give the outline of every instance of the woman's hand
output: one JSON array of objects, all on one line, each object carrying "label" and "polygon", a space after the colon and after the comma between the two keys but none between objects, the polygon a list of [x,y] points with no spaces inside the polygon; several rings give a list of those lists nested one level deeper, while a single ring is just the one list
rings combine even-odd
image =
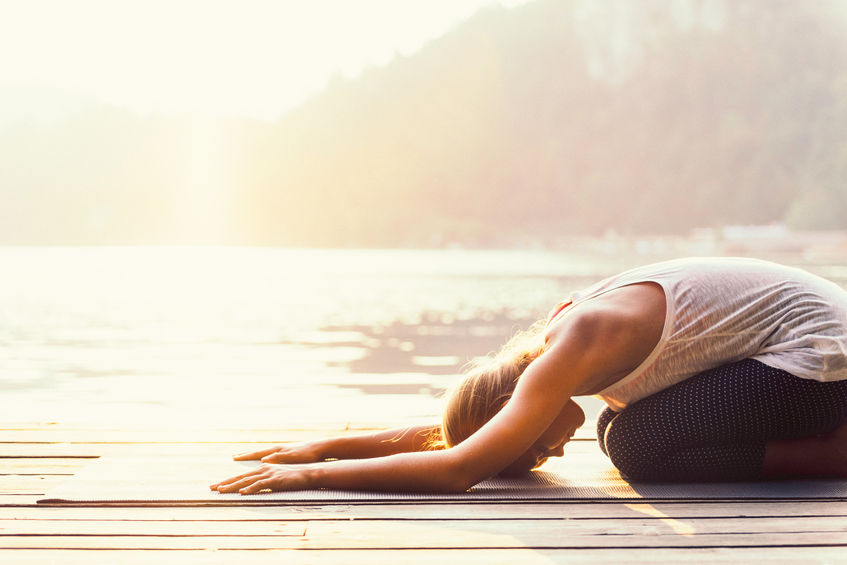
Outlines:
[{"label": "woman's hand", "polygon": [[251,471],[225,480],[210,486],[210,490],[215,490],[221,493],[230,493],[238,491],[242,495],[258,493],[263,490],[269,489],[273,491],[294,490],[300,490],[310,488],[310,468],[301,466],[295,467],[272,464],[264,464]]},{"label": "woman's hand", "polygon": [[294,464],[311,463],[323,461],[325,457],[320,442],[312,441],[289,445],[279,445],[257,451],[241,453],[232,458],[237,461],[254,460],[260,459],[265,463],[273,463]]}]

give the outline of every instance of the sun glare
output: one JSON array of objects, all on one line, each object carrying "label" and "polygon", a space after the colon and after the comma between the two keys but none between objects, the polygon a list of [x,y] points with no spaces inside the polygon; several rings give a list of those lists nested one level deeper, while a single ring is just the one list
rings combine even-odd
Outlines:
[{"label": "sun glare", "polygon": [[[87,95],[97,100],[131,108],[144,113],[155,112],[236,115],[272,120],[320,89],[334,75],[354,76],[367,66],[384,65],[397,54],[409,55],[492,0],[463,0],[415,1],[367,0],[359,2],[320,0],[307,2],[260,0],[244,2],[209,2],[201,0],[126,2],[102,0],[58,1],[0,2],[0,86],[39,86]],[[520,3],[510,0],[508,6]]]}]

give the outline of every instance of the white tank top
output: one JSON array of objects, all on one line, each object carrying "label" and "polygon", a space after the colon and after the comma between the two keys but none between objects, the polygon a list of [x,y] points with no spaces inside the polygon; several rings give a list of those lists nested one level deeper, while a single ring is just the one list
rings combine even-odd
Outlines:
[{"label": "white tank top", "polygon": [[[662,335],[656,347],[635,370],[613,383],[588,383],[577,394],[594,394],[617,410],[706,370],[744,359],[751,358],[799,377],[820,381],[847,380],[847,292],[836,284],[799,269],[759,260],[736,258],[695,258],[670,261],[637,268],[604,280],[572,296],[573,305],[627,285],[653,281],[663,288],[667,303],[666,317]],[[570,309],[571,304],[554,312],[553,316]]]}]

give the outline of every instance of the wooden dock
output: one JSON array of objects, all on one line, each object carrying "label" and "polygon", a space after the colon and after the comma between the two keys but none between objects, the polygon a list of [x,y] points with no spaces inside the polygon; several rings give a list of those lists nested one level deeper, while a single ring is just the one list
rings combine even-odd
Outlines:
[{"label": "wooden dock", "polygon": [[115,454],[218,453],[222,456],[283,439],[296,440],[325,435],[329,430],[224,430],[168,433],[139,430],[88,429],[60,424],[0,424],[0,563],[242,563],[389,564],[504,563],[524,565],[558,563],[655,563],[706,562],[847,563],[847,499],[762,501],[708,501],[686,500],[636,503],[620,501],[389,504],[167,505],[43,507],[35,502],[100,455]]}]

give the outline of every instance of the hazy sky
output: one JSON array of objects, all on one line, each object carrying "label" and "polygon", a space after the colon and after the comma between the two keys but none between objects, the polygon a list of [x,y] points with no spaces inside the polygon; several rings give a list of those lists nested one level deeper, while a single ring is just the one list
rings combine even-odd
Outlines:
[{"label": "hazy sky", "polygon": [[[409,54],[494,0],[142,0],[0,0],[0,89],[6,118],[27,116],[44,119],[63,113],[67,94],[87,96],[142,112],[195,112],[272,119],[321,88],[333,74],[355,75],[366,66],[386,64],[396,53]],[[507,8],[528,0],[499,0]]]}]

